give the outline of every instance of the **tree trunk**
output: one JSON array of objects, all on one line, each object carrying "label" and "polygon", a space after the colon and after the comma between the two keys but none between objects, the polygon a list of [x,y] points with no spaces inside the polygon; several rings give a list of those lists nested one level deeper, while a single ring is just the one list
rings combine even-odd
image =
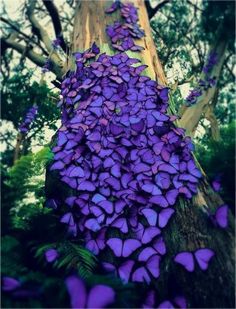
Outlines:
[{"label": "tree trunk", "polygon": [[[223,66],[225,58],[225,53],[227,46],[227,42],[221,35],[220,38],[211,51],[216,51],[218,60],[212,71],[211,76],[216,78],[216,85],[210,88],[206,91],[199,98],[196,103],[188,107],[184,106],[181,111],[181,118],[179,122],[180,126],[186,129],[186,134],[187,134],[193,137],[199,122],[206,109],[208,104],[211,102],[215,95],[217,90],[217,83],[219,79]],[[203,76],[205,74],[202,74],[202,78]]]},{"label": "tree trunk", "polygon": [[13,163],[14,163],[20,158],[21,146],[24,139],[24,135],[22,133],[18,133],[17,136],[15,150],[14,149]]},{"label": "tree trunk", "polygon": [[[223,202],[219,196],[211,189],[205,173],[199,185],[199,192],[191,201],[181,200],[176,207],[177,214],[167,229],[164,233],[164,237],[167,243],[168,252],[161,266],[161,276],[155,283],[160,302],[165,299],[170,299],[173,290],[180,289],[186,297],[189,307],[194,308],[219,308],[234,307],[234,263],[232,218],[230,218],[230,227],[226,230],[221,230],[214,227],[209,224],[205,209],[214,212]],[[105,28],[107,24],[111,24],[114,19],[112,15],[105,14],[104,10],[111,4],[106,1],[92,1],[79,1],[76,9],[72,48],[73,51],[88,49],[95,40],[102,52],[114,53],[110,47],[108,38],[105,32]],[[145,50],[139,53],[128,53],[133,56],[138,57],[142,60],[142,64],[146,64],[150,67],[145,72],[152,78],[165,86],[166,80],[162,66],[157,55],[156,50],[151,34],[151,30],[146,9],[143,0],[137,0],[134,5],[139,8],[139,22],[146,35],[142,40],[136,40],[137,44],[145,47]],[[179,252],[185,250],[194,250],[200,247],[206,247],[211,248],[217,253],[207,271],[203,272],[198,270],[192,273],[189,273],[179,268],[173,261],[173,256]],[[48,198],[52,197],[56,189],[57,195],[63,196],[66,187],[48,171],[46,179],[46,194]]]}]

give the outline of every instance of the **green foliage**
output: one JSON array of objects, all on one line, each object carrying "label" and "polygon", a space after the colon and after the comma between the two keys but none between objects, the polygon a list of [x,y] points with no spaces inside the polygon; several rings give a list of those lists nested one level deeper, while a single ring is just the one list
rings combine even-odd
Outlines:
[{"label": "green foliage", "polygon": [[[177,82],[179,86],[172,94],[176,106],[176,110],[179,111],[185,100],[180,91],[187,85],[194,88],[200,77],[201,71],[208,54],[223,32],[223,39],[226,39],[228,43],[225,55],[225,61],[218,84],[219,93],[216,102],[215,112],[218,122],[223,125],[228,124],[234,119],[235,115],[234,64],[234,52],[233,45],[235,28],[234,25],[235,3],[232,1],[197,1],[196,3],[186,0],[181,1],[173,0],[162,8],[151,21],[151,26],[153,30],[155,44],[162,63],[164,64],[170,86]],[[210,136],[209,125],[202,121],[200,123],[205,130],[208,139]]]},{"label": "green foliage", "polygon": [[[20,66],[16,68],[14,74],[8,78],[3,79],[1,92],[2,106],[2,119],[13,124],[13,127],[17,130],[24,119],[27,112],[34,104],[38,104],[38,113],[36,118],[32,125],[29,133],[27,134],[24,145],[25,150],[25,154],[30,147],[30,144],[33,140],[40,144],[44,144],[45,138],[45,133],[47,129],[56,130],[56,122],[60,117],[60,111],[56,105],[58,100],[58,93],[51,91],[45,82],[41,83],[33,80],[33,70],[26,70]],[[8,142],[13,138],[15,132],[9,131],[10,136],[5,136],[3,141]]]},{"label": "green foliage", "polygon": [[45,125],[49,125],[53,129],[55,129],[54,122],[55,124],[55,120],[59,119],[59,112],[56,106],[57,100],[57,96],[55,93],[51,92],[45,82],[41,84],[35,81],[32,81],[33,71],[31,70],[24,70],[22,71],[16,71],[16,73],[6,81],[3,81],[2,94],[2,118],[12,122],[15,128],[18,128],[19,124],[25,117],[25,113],[33,104],[37,104],[39,107],[39,114],[38,118],[35,122],[35,127],[41,127]]},{"label": "green foliage", "polygon": [[196,146],[196,154],[203,168],[211,181],[218,175],[222,175],[222,187],[221,194],[223,199],[232,209],[234,211],[235,184],[235,122],[232,123],[221,128],[220,132],[221,134],[221,138],[220,142],[210,141],[206,144],[204,140]]},{"label": "green foliage", "polygon": [[57,243],[43,244],[37,247],[35,251],[35,257],[45,261],[45,254],[46,250],[53,248],[57,249],[59,256],[57,260],[53,263],[53,267],[57,269],[63,269],[65,274],[69,274],[73,269],[78,272],[79,276],[82,278],[86,278],[92,275],[94,269],[97,263],[97,261],[94,255],[83,247],[77,244],[66,241],[68,242]]},{"label": "green foliage", "polygon": [[44,184],[44,177],[46,165],[48,163],[53,159],[53,155],[49,147],[46,147],[36,153],[31,153],[25,156],[22,156],[15,164],[12,168],[10,168],[8,173],[9,177],[8,186],[14,196],[15,201],[19,202],[23,199],[31,194],[35,193],[38,198],[43,197],[38,194],[39,190]]},{"label": "green foliage", "polygon": [[234,48],[233,46],[234,42],[235,22],[235,1],[203,1],[203,6],[204,14],[202,14],[202,25],[205,35],[212,40],[216,38],[218,26],[222,27],[222,32],[224,37],[228,36],[230,43],[230,48]]},{"label": "green foliage", "polygon": [[20,243],[15,237],[6,235],[1,238],[1,255],[2,259],[1,266],[1,274],[6,275],[14,277],[22,275],[26,270],[25,266],[23,265],[21,244]]}]

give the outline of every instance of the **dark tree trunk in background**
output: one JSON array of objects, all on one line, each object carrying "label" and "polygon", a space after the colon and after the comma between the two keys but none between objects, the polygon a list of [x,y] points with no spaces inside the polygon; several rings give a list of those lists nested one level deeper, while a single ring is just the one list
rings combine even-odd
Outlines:
[{"label": "dark tree trunk in background", "polygon": [[[224,230],[213,227],[208,221],[205,209],[207,208],[210,212],[214,212],[223,202],[219,196],[211,189],[205,173],[199,185],[199,192],[191,201],[181,200],[176,207],[176,215],[169,225],[168,229],[164,231],[164,237],[167,243],[167,248],[168,252],[161,265],[161,277],[156,281],[157,293],[160,297],[160,301],[171,296],[171,291],[180,289],[186,297],[189,307],[198,308],[219,308],[234,307],[234,242],[233,221],[230,215],[230,225],[228,229]],[[114,53],[110,48],[108,37],[106,36],[105,29],[106,25],[111,23],[115,20],[117,20],[117,16],[109,15],[105,14],[104,9],[109,6],[109,1],[97,1],[79,1],[76,10],[72,47],[72,51],[83,50],[89,48],[94,40],[101,49],[101,52]],[[130,54],[141,59],[143,64],[147,64],[149,67],[147,73],[150,77],[157,80],[160,84],[165,85],[166,80],[162,66],[157,55],[155,46],[152,38],[150,25],[146,9],[143,0],[133,1],[139,9],[139,21],[141,26],[145,31],[146,36],[141,40],[137,40],[137,44],[145,47],[144,51],[140,53]],[[212,249],[216,252],[216,256],[212,260],[208,270],[204,272],[198,269],[192,273],[187,272],[173,262],[173,256],[177,253],[184,250],[194,250],[201,247],[207,247]],[[47,171],[46,188],[47,197],[52,196],[52,191],[56,191],[62,196],[66,188],[54,174]],[[63,190],[59,189],[64,186]]]},{"label": "dark tree trunk in background", "polygon": [[13,161],[14,163],[20,158],[21,150],[21,146],[24,139],[24,135],[21,135],[23,134],[19,132],[17,135],[15,148],[14,151]]}]

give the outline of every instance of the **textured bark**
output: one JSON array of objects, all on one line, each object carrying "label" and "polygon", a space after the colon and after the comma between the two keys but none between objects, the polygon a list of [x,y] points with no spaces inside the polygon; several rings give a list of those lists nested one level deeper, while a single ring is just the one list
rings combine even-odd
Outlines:
[{"label": "textured bark", "polygon": [[[234,278],[233,223],[230,216],[230,227],[226,230],[221,230],[214,227],[208,220],[208,216],[206,210],[213,212],[223,203],[219,195],[214,192],[207,181],[205,173],[199,186],[199,192],[191,201],[181,200],[176,207],[176,215],[169,225],[168,229],[164,231],[164,237],[167,242],[168,253],[161,266],[161,277],[156,281],[157,293],[160,301],[166,298],[170,299],[173,291],[181,291],[186,297],[188,302],[188,306],[194,308],[219,308],[234,307]],[[105,15],[104,10],[110,3],[106,1],[79,1],[76,11],[73,38],[73,51],[85,49],[89,47],[95,41],[102,50],[112,54],[112,50],[108,46],[108,39],[105,33],[105,26],[115,18],[111,15]],[[141,27],[145,30],[146,35],[144,39],[137,41],[137,44],[145,46],[145,50],[139,54],[128,53],[142,59],[143,64],[150,65],[146,73],[151,77],[158,80],[159,83],[166,84],[166,80],[162,66],[157,55],[154,43],[151,36],[151,30],[145,5],[143,0],[138,0],[134,2],[139,9],[139,15]],[[173,263],[173,256],[177,253],[184,250],[194,250],[202,247],[206,247],[211,248],[217,253],[206,272],[201,271],[196,267],[195,273],[189,273],[182,269],[177,264]],[[74,192],[61,183],[56,172],[49,172],[48,170],[46,180],[46,194],[48,198],[54,197],[57,191],[57,197],[63,199],[66,194]]]},{"label": "textured bark", "polygon": [[220,133],[220,131],[218,121],[214,112],[216,104],[217,104],[219,92],[219,91],[218,87],[217,89],[212,100],[211,104],[209,104],[206,106],[204,114],[206,119],[210,122],[211,132],[211,136],[214,141],[219,142],[221,138]]},{"label": "textured bark", "polygon": [[[105,31],[107,25],[119,19],[119,14],[115,13],[106,15],[105,10],[113,1],[100,0],[98,1],[79,1],[76,8],[72,46],[72,52],[88,49],[94,41],[99,46],[102,52],[107,52],[114,55],[114,51],[109,46],[109,39]],[[139,22],[142,28],[145,32],[145,38],[138,40],[136,40],[137,44],[144,47],[146,49],[140,53],[135,53],[129,52],[129,54],[141,59],[149,68],[145,71],[151,78],[156,79],[163,85],[167,83],[165,75],[158,57],[152,36],[148,15],[145,6],[144,1],[140,0],[136,0],[135,3],[139,10]]]},{"label": "textured bark", "polygon": [[14,152],[13,162],[15,163],[17,159],[18,160],[19,159],[21,150],[21,146],[24,139],[24,135],[22,133],[18,133],[17,135],[16,144]]}]

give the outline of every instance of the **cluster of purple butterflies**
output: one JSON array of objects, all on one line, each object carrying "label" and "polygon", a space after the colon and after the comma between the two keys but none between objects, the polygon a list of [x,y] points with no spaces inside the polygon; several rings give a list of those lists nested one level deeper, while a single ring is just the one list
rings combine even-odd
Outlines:
[{"label": "cluster of purple butterflies", "polygon": [[21,132],[23,134],[27,134],[31,126],[37,115],[38,111],[38,107],[37,105],[33,105],[28,111],[24,120],[20,126],[19,127],[19,132]]},{"label": "cluster of purple butterflies", "polygon": [[142,47],[135,44],[134,39],[142,38],[144,35],[144,31],[139,27],[138,22],[138,15],[137,8],[131,3],[126,3],[122,4],[119,0],[116,0],[111,6],[111,7],[106,10],[106,13],[112,13],[119,9],[120,9],[121,16],[123,20],[121,22],[117,21],[112,25],[108,25],[106,29],[106,34],[110,37],[112,44],[113,48],[120,51],[125,51],[129,50],[134,51],[139,51],[143,49]]},{"label": "cluster of purple butterflies", "polygon": [[[159,266],[161,258],[166,252],[165,244],[161,235],[175,211],[173,207],[179,195],[189,199],[197,192],[197,186],[201,173],[196,166],[191,153],[193,146],[189,137],[184,137],[184,129],[176,128],[173,122],[177,117],[166,115],[168,104],[168,89],[159,86],[156,82],[141,74],[146,65],[137,66],[140,60],[129,58],[124,52],[111,56],[104,54],[99,55],[99,49],[94,44],[88,51],[75,54],[77,70],[68,74],[62,85],[62,100],[58,103],[62,108],[62,125],[58,132],[57,143],[53,149],[54,159],[51,169],[59,172],[62,181],[75,190],[73,195],[66,198],[65,202],[68,206],[68,210],[61,218],[61,222],[67,226],[70,234],[85,240],[85,246],[96,255],[110,250],[117,259],[116,266],[105,259],[103,265],[106,270],[114,272],[124,281],[145,282],[149,283],[153,277],[158,278],[160,273]],[[54,200],[53,208],[57,207]]]},{"label": "cluster of purple butterflies", "polygon": [[186,100],[186,104],[189,106],[190,106],[196,103],[198,97],[200,97],[203,93],[203,91],[205,91],[210,88],[214,87],[216,84],[216,78],[214,77],[215,76],[211,77],[211,73],[214,66],[217,62],[217,53],[214,51],[213,51],[209,54],[206,65],[202,68],[204,69],[202,70],[205,75],[205,78],[199,80],[197,88],[194,89],[189,92],[191,93],[187,96]]}]

